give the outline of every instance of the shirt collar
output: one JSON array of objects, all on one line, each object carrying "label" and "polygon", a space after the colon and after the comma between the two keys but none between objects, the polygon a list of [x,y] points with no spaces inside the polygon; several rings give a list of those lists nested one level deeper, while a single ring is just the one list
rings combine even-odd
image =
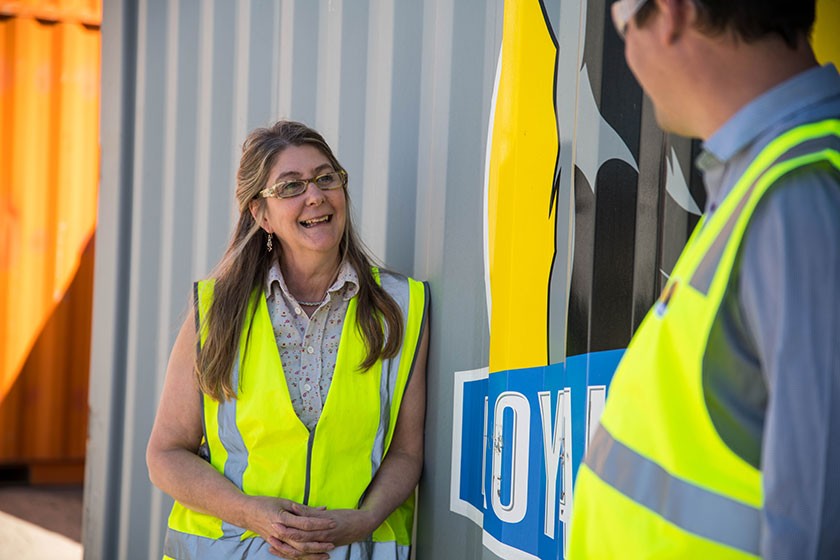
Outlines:
[{"label": "shirt collar", "polygon": [[343,297],[346,302],[351,299],[359,292],[359,279],[357,273],[352,265],[348,261],[343,261],[340,267],[336,280],[328,291],[328,293],[336,292],[345,287]]},{"label": "shirt collar", "polygon": [[704,172],[716,164],[726,162],[753,142],[773,126],[798,112],[837,94],[840,89],[840,76],[832,64],[811,68],[770,89],[740,109],[704,143],[704,150],[698,158],[696,164]]},{"label": "shirt collar", "polygon": [[[343,298],[346,302],[351,299],[359,292],[359,281],[358,276],[354,268],[347,260],[341,262],[336,279],[327,291],[331,299],[332,295],[343,290]],[[266,275],[265,286],[265,290],[266,294],[272,294],[272,291],[279,288],[288,299],[294,301],[286,285],[278,260],[276,258],[272,264]]]}]

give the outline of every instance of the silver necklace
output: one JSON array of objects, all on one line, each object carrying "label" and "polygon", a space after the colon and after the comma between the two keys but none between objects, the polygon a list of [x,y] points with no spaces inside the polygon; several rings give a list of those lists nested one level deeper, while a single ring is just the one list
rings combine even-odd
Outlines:
[{"label": "silver necklace", "polygon": [[306,301],[298,300],[299,305],[303,306],[314,307],[318,307],[323,304],[326,299],[326,294],[320,301],[310,302]]}]

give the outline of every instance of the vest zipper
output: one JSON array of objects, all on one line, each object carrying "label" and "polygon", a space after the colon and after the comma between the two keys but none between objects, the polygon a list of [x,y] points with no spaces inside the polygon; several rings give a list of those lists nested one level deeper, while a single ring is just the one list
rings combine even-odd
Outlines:
[{"label": "vest zipper", "polygon": [[309,435],[307,447],[306,472],[305,477],[305,483],[304,494],[302,504],[308,505],[311,477],[311,465],[313,445],[314,443],[315,430],[312,430]]}]

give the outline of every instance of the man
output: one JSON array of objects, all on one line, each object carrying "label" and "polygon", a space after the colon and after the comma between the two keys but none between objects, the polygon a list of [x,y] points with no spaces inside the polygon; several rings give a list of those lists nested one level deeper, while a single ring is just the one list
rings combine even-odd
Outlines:
[{"label": "man", "polygon": [[696,163],[704,175],[708,197],[705,214],[679,260],[660,299],[642,323],[616,372],[602,419],[577,478],[570,548],[572,558],[840,558],[840,453],[840,77],[833,66],[819,67],[807,41],[815,16],[815,0],[620,0],[612,6],[616,27],[625,40],[627,62],[655,106],[658,123],[667,131],[704,140],[704,149]]}]

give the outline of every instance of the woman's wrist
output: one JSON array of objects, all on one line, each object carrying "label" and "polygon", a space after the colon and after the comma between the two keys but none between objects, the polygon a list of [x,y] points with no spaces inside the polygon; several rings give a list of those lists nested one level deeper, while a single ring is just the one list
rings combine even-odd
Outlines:
[{"label": "woman's wrist", "polygon": [[232,506],[229,511],[231,512],[230,519],[226,519],[229,523],[252,531],[254,526],[252,516],[257,508],[253,501],[252,497],[238,490],[238,495],[234,496]]},{"label": "woman's wrist", "polygon": [[366,508],[358,510],[361,516],[361,521],[360,526],[363,532],[361,536],[363,538],[373,533],[382,523],[387,516],[383,517],[377,514],[374,510]]}]

